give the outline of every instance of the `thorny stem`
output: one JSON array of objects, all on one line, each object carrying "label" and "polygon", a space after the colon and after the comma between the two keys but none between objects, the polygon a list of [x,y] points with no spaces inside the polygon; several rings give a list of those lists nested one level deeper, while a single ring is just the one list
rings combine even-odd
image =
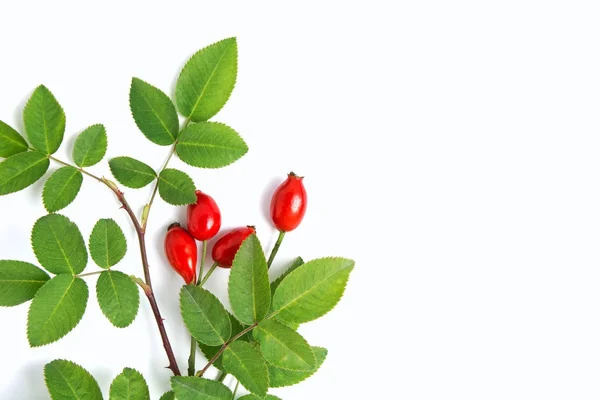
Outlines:
[{"label": "thorny stem", "polygon": [[269,257],[267,264],[267,265],[269,269],[278,251],[285,236],[285,232],[280,230],[278,238],[274,247]]},{"label": "thorny stem", "polygon": [[[123,194],[114,183],[105,178],[100,178],[78,167],[81,172],[106,185],[115,195],[121,204],[123,209],[127,212],[135,228],[139,244],[145,280],[143,288],[147,297],[156,320],[166,354],[169,360],[169,364],[168,368],[177,376],[181,375],[180,371],[178,366],[164,325],[164,321],[161,315],[153,292],[150,275],[145,240],[145,231],[140,224],[138,219]],[[48,158],[63,165],[78,168],[70,164],[60,160],[52,156],[48,156]]]},{"label": "thorny stem", "polygon": [[233,337],[223,344],[219,350],[208,362],[203,369],[198,372],[195,376],[202,377],[209,367],[214,364],[214,363],[222,354],[229,345],[241,337],[255,328],[259,323],[254,323],[249,326]]}]

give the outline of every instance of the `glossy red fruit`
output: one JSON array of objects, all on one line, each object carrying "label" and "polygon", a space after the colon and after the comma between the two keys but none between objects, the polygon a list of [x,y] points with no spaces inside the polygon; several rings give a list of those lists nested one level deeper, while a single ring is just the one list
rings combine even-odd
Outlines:
[{"label": "glossy red fruit", "polygon": [[173,268],[184,280],[186,284],[195,283],[196,279],[197,251],[197,247],[195,239],[183,228],[177,223],[173,223],[168,230],[165,239],[165,252],[170,264]]},{"label": "glossy red fruit", "polygon": [[243,241],[254,232],[255,234],[255,228],[252,226],[247,226],[234,229],[221,237],[215,244],[212,250],[212,257],[215,263],[224,268],[229,268],[232,266],[233,260]]},{"label": "glossy red fruit", "polygon": [[187,209],[187,224],[188,232],[196,239],[200,241],[208,240],[214,237],[218,232],[221,226],[221,214],[218,206],[212,197],[198,190],[196,192],[197,202],[194,204],[189,205]]},{"label": "glossy red fruit", "polygon": [[307,195],[303,183],[303,178],[291,172],[288,177],[276,190],[273,195],[271,202],[271,216],[276,228],[283,232],[288,232],[297,228],[302,221],[306,211],[307,201]]}]

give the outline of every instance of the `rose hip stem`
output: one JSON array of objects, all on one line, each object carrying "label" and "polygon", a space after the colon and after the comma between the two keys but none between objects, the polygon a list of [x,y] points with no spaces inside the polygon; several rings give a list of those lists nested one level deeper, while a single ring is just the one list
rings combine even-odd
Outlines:
[{"label": "rose hip stem", "polygon": [[280,230],[278,238],[272,251],[270,255],[267,264],[267,266],[269,269],[278,251],[285,236],[285,232]]}]

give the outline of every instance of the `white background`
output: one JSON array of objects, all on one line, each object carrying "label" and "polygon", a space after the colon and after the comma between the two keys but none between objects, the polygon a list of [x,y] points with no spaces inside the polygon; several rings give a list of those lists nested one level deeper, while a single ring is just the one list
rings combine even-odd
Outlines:
[{"label": "white background", "polygon": [[[7,2],[0,6],[0,119],[22,130],[21,109],[34,87],[44,82],[58,98],[67,113],[67,136],[59,155],[68,159],[75,134],[93,123],[105,123],[109,136],[108,157],[131,155],[159,168],[168,149],[151,144],[136,128],[128,108],[129,79],[135,75],[171,93],[182,63],[197,49],[228,36],[239,38],[239,77],[230,101],[214,119],[229,124],[247,140],[251,152],[233,166],[217,171],[199,170],[175,163],[191,173],[198,187],[213,195],[222,208],[224,228],[255,223],[264,246],[270,249],[277,235],[265,213],[272,189],[291,169],[304,176],[310,201],[304,224],[285,239],[275,271],[298,254],[307,259],[337,254],[355,259],[357,266],[341,303],[331,314],[301,329],[311,343],[329,348],[328,358],[318,374],[298,386],[272,391],[284,399],[596,399],[600,397],[600,188],[600,28],[597,2],[573,1],[255,2],[129,2],[109,3]],[[96,376],[106,394],[112,378],[125,366],[137,368],[147,377],[154,400],[168,388],[169,371],[154,322],[144,299],[134,325],[122,330],[112,327],[100,312],[94,294],[95,277],[87,280],[92,289],[85,317],[72,333],[53,345],[30,350],[25,335],[27,305],[0,309],[0,399],[46,399],[42,367],[55,357],[79,362]],[[151,216],[149,246],[155,289],[181,369],[185,369],[189,340],[178,313],[177,292],[182,280],[166,266],[160,247],[166,226],[184,213],[158,200]],[[24,191],[1,199],[0,257],[36,262],[28,243],[32,224],[45,213],[40,198],[43,181]],[[142,275],[132,228],[110,192],[87,178],[78,199],[62,213],[75,220],[86,237],[98,218],[113,217],[125,228],[131,249],[120,266],[126,272]],[[208,286],[224,300],[227,272],[220,269]],[[148,189],[125,191],[138,212],[148,197]],[[110,174],[105,162],[90,169],[96,174]]]}]

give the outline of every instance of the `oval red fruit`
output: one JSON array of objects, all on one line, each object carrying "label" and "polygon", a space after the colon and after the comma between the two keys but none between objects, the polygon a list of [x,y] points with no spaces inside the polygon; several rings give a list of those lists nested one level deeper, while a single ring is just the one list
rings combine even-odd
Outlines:
[{"label": "oval red fruit", "polygon": [[229,268],[232,266],[233,260],[243,241],[254,232],[255,234],[255,228],[252,226],[247,226],[234,229],[222,236],[214,245],[212,251],[212,257],[215,263],[224,268]]},{"label": "oval red fruit", "polygon": [[208,240],[214,237],[218,232],[221,226],[221,214],[218,206],[212,197],[198,190],[196,192],[197,202],[194,204],[189,205],[187,211],[187,225],[188,231],[196,240],[203,241]]},{"label": "oval red fruit", "polygon": [[165,252],[170,264],[173,268],[184,280],[186,284],[195,283],[196,279],[197,251],[197,247],[195,239],[183,228],[178,224],[174,223],[169,228],[165,237]]},{"label": "oval red fruit", "polygon": [[297,228],[302,221],[306,211],[307,201],[307,195],[303,183],[303,178],[291,172],[288,177],[276,190],[273,195],[271,202],[271,216],[276,228],[283,232],[288,232]]}]

